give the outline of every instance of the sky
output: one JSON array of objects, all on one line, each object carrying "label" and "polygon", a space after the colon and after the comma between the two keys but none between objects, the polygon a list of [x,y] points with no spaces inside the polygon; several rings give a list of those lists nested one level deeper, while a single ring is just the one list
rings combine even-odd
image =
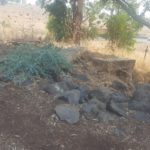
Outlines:
[{"label": "sky", "polygon": [[[36,2],[36,0],[27,0],[28,5],[29,4],[33,4],[33,6]],[[148,12],[147,14],[146,12],[146,17],[149,18],[150,18],[150,12]],[[143,9],[143,7],[141,7],[140,10],[141,12]],[[90,0],[91,2],[95,0]]]},{"label": "sky", "polygon": [[27,3],[30,4],[35,4],[36,0],[27,0]]}]

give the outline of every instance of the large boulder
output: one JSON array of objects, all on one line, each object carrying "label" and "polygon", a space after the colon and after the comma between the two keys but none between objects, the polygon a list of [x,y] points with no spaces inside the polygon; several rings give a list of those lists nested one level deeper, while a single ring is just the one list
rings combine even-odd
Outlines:
[{"label": "large boulder", "polygon": [[150,84],[146,84],[142,85],[139,85],[136,90],[131,101],[129,103],[129,108],[131,109],[145,112],[150,113]]},{"label": "large boulder", "polygon": [[78,122],[79,120],[80,113],[79,112],[79,108],[75,106],[68,104],[63,104],[56,106],[55,111],[58,116],[60,119],[60,120],[65,121],[70,124],[74,124]]}]

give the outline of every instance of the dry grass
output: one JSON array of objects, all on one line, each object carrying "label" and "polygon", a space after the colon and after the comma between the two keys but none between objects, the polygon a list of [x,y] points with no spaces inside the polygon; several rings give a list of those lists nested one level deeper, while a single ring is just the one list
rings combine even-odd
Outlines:
[{"label": "dry grass", "polygon": [[[4,6],[0,6],[0,42],[5,42],[13,40],[23,40],[27,41],[32,40],[36,40],[40,38],[44,38],[47,33],[46,29],[46,25],[47,21],[48,18],[46,14],[43,14],[43,10],[40,9],[35,6],[25,5],[27,6],[13,5],[8,5]],[[137,43],[135,46],[135,50],[132,52],[127,52],[123,50],[115,50],[115,52],[112,52],[108,45],[108,42],[104,40],[89,40],[85,41],[81,41],[81,47],[84,47],[90,50],[90,51],[97,52],[104,54],[112,54],[121,57],[125,57],[136,60],[136,69],[137,69],[143,72],[150,72],[150,49],[147,55],[146,60],[144,60],[144,55],[147,44],[150,48],[150,42],[149,44],[143,43]],[[143,28],[139,35],[142,36],[150,37],[150,32],[147,28]],[[73,47],[76,45],[70,44],[71,42],[69,41],[69,44],[63,43],[54,43],[58,46],[65,47]]]},{"label": "dry grass", "polygon": [[46,33],[46,29],[47,15],[43,14],[43,10],[35,6],[25,5],[22,6],[18,5],[6,5],[4,6],[0,6],[0,42],[7,42],[13,40],[26,40],[24,41],[32,40],[36,40],[43,37]]},{"label": "dry grass", "polygon": [[135,59],[136,61],[136,69],[143,72],[150,72],[150,48],[149,50],[146,56],[146,59],[144,59],[145,51],[147,46],[149,46],[150,47],[150,42],[149,44],[143,43],[136,43],[135,46],[134,50],[130,52],[125,50],[119,49],[117,49],[114,51],[111,50],[109,45],[107,41],[101,40],[95,40],[93,41],[83,41],[81,44],[82,46],[87,48],[89,50],[93,52],[98,52],[102,54],[110,55],[114,55],[119,57],[123,57],[131,59]]},{"label": "dry grass", "polygon": [[[112,51],[108,42],[109,41],[103,40],[83,40],[85,41],[81,41],[81,45],[79,46],[83,47],[89,51],[93,52],[97,52],[106,55],[113,55],[119,57],[124,57],[130,59],[134,59],[136,60],[136,64],[135,69],[140,72],[145,73],[150,72],[150,49],[149,50],[146,56],[146,59],[144,59],[146,47],[149,46],[149,49],[150,47],[150,43],[136,43],[133,51],[129,51],[131,52],[121,49],[117,49],[114,51]],[[69,47],[75,47],[75,45],[73,43],[69,42],[70,43],[58,42],[60,43],[55,42],[54,43],[56,46],[68,48]]]}]

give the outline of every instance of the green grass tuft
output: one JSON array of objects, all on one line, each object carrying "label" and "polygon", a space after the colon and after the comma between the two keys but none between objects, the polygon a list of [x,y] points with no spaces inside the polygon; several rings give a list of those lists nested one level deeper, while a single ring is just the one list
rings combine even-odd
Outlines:
[{"label": "green grass tuft", "polygon": [[62,73],[66,73],[70,71],[71,67],[71,64],[69,64],[61,52],[59,48],[47,46],[43,47],[38,47],[31,45],[22,45],[17,48],[14,52],[7,54],[5,58],[0,58],[0,73],[3,77],[4,79],[8,81],[12,81],[16,84],[20,84],[28,80],[32,80],[32,78],[37,76],[39,77],[52,79],[56,80]]}]

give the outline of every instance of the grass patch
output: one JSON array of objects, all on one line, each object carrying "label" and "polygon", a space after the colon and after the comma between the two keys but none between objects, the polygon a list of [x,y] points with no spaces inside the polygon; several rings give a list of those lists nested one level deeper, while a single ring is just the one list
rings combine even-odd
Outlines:
[{"label": "grass patch", "polygon": [[0,58],[0,73],[4,80],[11,81],[12,81],[16,84],[22,84],[22,83],[33,79],[33,77],[39,77],[51,79],[56,80],[59,78],[62,73],[66,73],[69,72],[72,66],[67,61],[61,52],[59,48],[48,46],[41,47],[37,47],[32,45],[22,45],[17,48],[14,52],[7,54],[4,58]]}]

